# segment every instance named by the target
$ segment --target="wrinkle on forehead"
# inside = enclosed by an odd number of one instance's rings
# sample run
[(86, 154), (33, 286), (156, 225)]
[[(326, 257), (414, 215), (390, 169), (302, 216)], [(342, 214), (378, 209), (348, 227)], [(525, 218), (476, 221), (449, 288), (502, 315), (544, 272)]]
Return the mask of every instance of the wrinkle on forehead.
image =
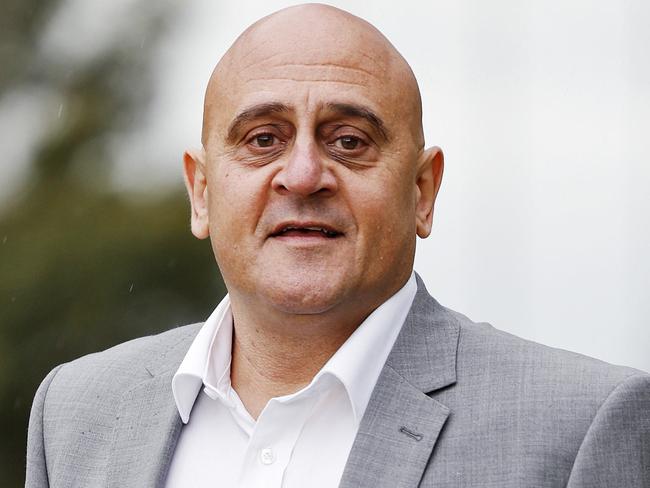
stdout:
[(301, 68), (318, 67), (322, 68), (324, 67), (329, 68), (333, 70), (345, 70), (358, 71), (370, 76), (374, 76), (377, 75), (370, 70), (359, 66), (347, 66), (343, 65), (333, 62), (315, 62), (293, 63), (284, 63), (283, 66), (287, 68)]
[(257, 77), (253, 80), (248, 80), (252, 82), (265, 81), (290, 81), (298, 83), (310, 82), (329, 83), (334, 83), (346, 85), (359, 86), (364, 86), (363, 84), (351, 81), (347, 81), (339, 79), (332, 79), (321, 77), (306, 78), (288, 77), (269, 76), (267, 77)]
[(410, 67), (388, 40), (371, 24), (337, 8), (316, 4), (307, 4), (284, 9), (260, 20), (248, 28), (235, 42), (216, 66), (208, 85), (205, 98), (202, 141), (205, 148), (217, 113), (223, 113), (241, 88), (247, 84), (280, 81), (339, 83), (374, 90), (381, 95), (381, 100), (398, 119), (409, 127), (414, 143), (421, 149), (423, 142), (421, 122), (421, 104), (418, 86)]

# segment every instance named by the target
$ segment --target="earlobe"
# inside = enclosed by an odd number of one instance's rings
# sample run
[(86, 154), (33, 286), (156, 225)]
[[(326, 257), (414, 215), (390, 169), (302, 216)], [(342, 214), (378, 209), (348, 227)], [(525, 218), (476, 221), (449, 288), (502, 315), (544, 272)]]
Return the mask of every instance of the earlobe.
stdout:
[(418, 166), (418, 170), (416, 184), (417, 187), (416, 192), (417, 197), (416, 206), (416, 231), (418, 236), (422, 238), (427, 238), (431, 231), (434, 206), (437, 195), (441, 184), (444, 167), (444, 158), (442, 150), (435, 146), (428, 149), (422, 153)]
[(191, 230), (194, 236), (200, 239), (204, 239), (209, 236), (208, 203), (208, 196), (207, 181), (205, 171), (205, 154), (204, 150), (198, 151), (187, 150), (183, 155), (184, 169), (184, 180), (191, 206)]

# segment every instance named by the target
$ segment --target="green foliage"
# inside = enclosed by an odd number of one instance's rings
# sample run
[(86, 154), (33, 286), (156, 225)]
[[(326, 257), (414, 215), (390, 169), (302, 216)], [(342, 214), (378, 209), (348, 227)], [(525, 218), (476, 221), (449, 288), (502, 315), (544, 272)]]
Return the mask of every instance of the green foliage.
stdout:
[[(32, 396), (41, 379), (55, 365), (135, 337), (158, 332), (185, 323), (203, 320), (223, 293), (217, 269), (209, 247), (192, 239), (187, 228), (187, 204), (181, 194), (139, 204), (126, 202), (114, 196), (87, 193), (76, 187), (65, 190), (55, 188), (29, 200), (0, 225), (3, 230), (1, 238), (0, 283), (0, 329), (2, 333), (0, 341), (0, 431), (4, 432), (0, 458), (4, 477), (15, 480), (23, 474), (26, 426)], [(18, 486), (13, 482), (1, 486)]]
[[(25, 63), (7, 63), (12, 72), (5, 71), (0, 82), (0, 95), (21, 82), (39, 80), (60, 95), (65, 114), (37, 145), (26, 186), (15, 191), (13, 201), (0, 212), (0, 366), (0, 486), (20, 486), (23, 481), (27, 424), (31, 401), (38, 384), (52, 367), (80, 356), (106, 348), (129, 339), (205, 319), (225, 291), (208, 242), (196, 241), (189, 232), (189, 205), (182, 191), (156, 195), (125, 195), (110, 186), (111, 157), (107, 147), (110, 136), (138, 125), (138, 113), (147, 102), (147, 52), (142, 49), (129, 49), (129, 35), (115, 40), (114, 47), (84, 66), (62, 66), (54, 60), (27, 75), (23, 66), (33, 66), (35, 27), (46, 12), (52, 11), (57, 2), (11, 2), (11, 16), (26, 28), (12, 27), (12, 43), (23, 55)], [(139, 29), (159, 33), (161, 16), (153, 16), (150, 24)]]

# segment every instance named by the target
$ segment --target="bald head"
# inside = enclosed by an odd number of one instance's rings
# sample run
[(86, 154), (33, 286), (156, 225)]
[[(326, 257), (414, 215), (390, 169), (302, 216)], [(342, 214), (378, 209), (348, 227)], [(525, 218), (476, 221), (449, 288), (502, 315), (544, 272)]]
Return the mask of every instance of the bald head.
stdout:
[(353, 323), (355, 327), (376, 307), (404, 285), (411, 273), (417, 236), (426, 237), (431, 229), (433, 206), (442, 175), (443, 159), (439, 148), (423, 149), (420, 96), (417, 83), (407, 63), (379, 31), (363, 20), (332, 7), (311, 4), (288, 8), (262, 19), (244, 32), (216, 66), (206, 94), (202, 152), (185, 152), (185, 179), (192, 206), (192, 231), (199, 238), (209, 237), (232, 301), (234, 314), (257, 308), (263, 323), (271, 310), (281, 314), (284, 328), (286, 315), (300, 319), (301, 327), (316, 326), (314, 338), (320, 322), (311, 322), (316, 315), (333, 324)]
[(284, 82), (302, 85), (308, 83), (337, 84), (341, 92), (353, 94), (353, 90), (365, 89), (371, 95), (380, 94), (386, 116), (406, 125), (413, 142), (420, 150), (424, 145), (421, 122), (421, 101), (417, 82), (408, 64), (390, 42), (371, 24), (343, 10), (320, 4), (306, 4), (287, 8), (272, 14), (251, 25), (235, 42), (216, 66), (208, 84), (205, 99), (202, 138), (203, 145), (206, 149), (213, 137), (225, 136), (228, 121), (222, 117), (233, 108), (243, 94), (252, 90), (262, 92), (269, 86)]

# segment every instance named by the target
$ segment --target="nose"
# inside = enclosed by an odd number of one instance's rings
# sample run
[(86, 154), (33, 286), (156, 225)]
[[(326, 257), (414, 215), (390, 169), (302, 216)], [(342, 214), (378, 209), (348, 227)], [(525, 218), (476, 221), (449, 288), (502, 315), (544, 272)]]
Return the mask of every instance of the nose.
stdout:
[(337, 181), (330, 169), (326, 167), (315, 143), (311, 141), (300, 142), (296, 140), (286, 162), (274, 177), (272, 181), (272, 188), (280, 194), (294, 194), (304, 196), (319, 194), (324, 196), (334, 194), (337, 190)]

